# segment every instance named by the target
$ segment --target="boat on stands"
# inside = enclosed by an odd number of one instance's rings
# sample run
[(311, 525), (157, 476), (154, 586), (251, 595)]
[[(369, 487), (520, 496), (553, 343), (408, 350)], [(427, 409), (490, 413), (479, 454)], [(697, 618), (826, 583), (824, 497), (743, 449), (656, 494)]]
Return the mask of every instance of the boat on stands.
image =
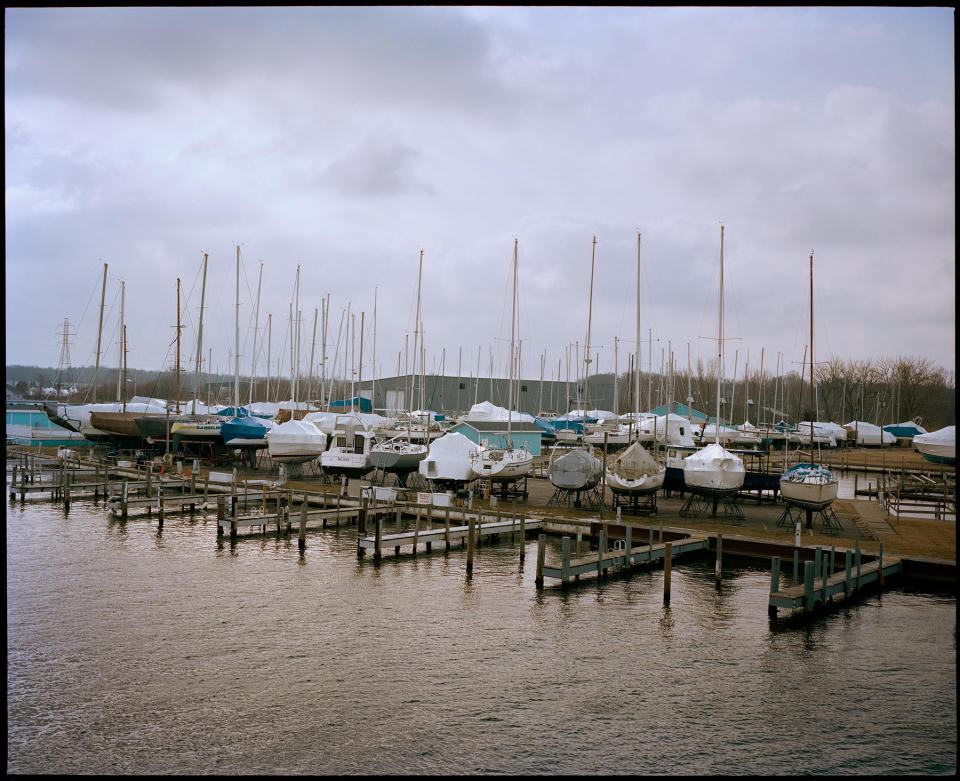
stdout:
[(932, 432), (913, 436), (913, 446), (928, 462), (951, 465), (955, 464), (955, 426), (948, 426)]
[(475, 476), (472, 467), (474, 455), (481, 447), (459, 432), (450, 432), (431, 442), (427, 456), (420, 463), (418, 469), (421, 476), (440, 488), (457, 488), (473, 480)]
[[(738, 456), (724, 449), (720, 443), (720, 426), (714, 425), (714, 443), (707, 446), (683, 459), (683, 476), (685, 486), (692, 492), (712, 497), (715, 501), (719, 498), (737, 493), (742, 486), (745, 478), (745, 469), (743, 460)], [(719, 278), (717, 386), (715, 424), (720, 422), (720, 397), (723, 360), (723, 245), (724, 229), (721, 225), (720, 273)]]
[(289, 464), (301, 464), (313, 461), (325, 453), (328, 442), (327, 435), (314, 424), (308, 421), (291, 419), (283, 423), (276, 424), (265, 433), (266, 443), (270, 459), (275, 462)]
[[(786, 469), (780, 479), (780, 495), (784, 502), (808, 510), (819, 511), (830, 505), (837, 498), (839, 482), (830, 470), (824, 466), (813, 462), (814, 449), (816, 445), (816, 432), (812, 414), (808, 424), (810, 455), (811, 461), (796, 464)], [(810, 373), (810, 409), (815, 411), (815, 386), (813, 338), (813, 253), (810, 257)], [(808, 527), (813, 525), (808, 512)], [(798, 434), (804, 428), (798, 427)]]

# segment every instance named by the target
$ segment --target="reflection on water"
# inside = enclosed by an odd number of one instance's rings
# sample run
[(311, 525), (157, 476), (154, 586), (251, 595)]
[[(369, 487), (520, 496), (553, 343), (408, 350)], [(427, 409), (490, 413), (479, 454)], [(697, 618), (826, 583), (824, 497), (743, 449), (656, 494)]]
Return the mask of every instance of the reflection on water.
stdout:
[(100, 503), (75, 502), (68, 513), (49, 502), (7, 505), (8, 773), (477, 773), (810, 774), (953, 773), (956, 768), (956, 597), (895, 588), (809, 620), (768, 622), (766, 611), (769, 572), (729, 559), (718, 591), (709, 558), (674, 562), (670, 606), (664, 606), (662, 570), (640, 571), (599, 581), (585, 578), (574, 589), (535, 589), (536, 542), (528, 539), (522, 568), (517, 541), (478, 547), (472, 577), (466, 577), (466, 549), (358, 561), (355, 528), (342, 527), (310, 532), (302, 552), (295, 537), (217, 541), (214, 515), (168, 516), (161, 532), (155, 519), (113, 520)]

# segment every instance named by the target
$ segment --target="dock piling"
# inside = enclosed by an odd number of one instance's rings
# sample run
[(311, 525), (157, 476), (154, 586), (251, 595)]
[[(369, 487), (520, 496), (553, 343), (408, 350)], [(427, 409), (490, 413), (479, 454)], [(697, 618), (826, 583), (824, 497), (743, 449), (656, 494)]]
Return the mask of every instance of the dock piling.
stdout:
[(570, 554), (570, 537), (566, 535), (562, 537), (561, 546), (561, 585), (566, 586), (569, 578)]
[(815, 562), (807, 560), (804, 564), (804, 609), (808, 612), (812, 610), (814, 602), (814, 582)]
[(467, 561), (466, 566), (468, 576), (472, 574), (475, 543), (474, 537), (475, 527), (474, 519), (470, 516), (468, 523), (467, 548)]
[(668, 542), (664, 544), (664, 605), (669, 605), (670, 598), (672, 559), (672, 543)]
[(537, 549), (537, 562), (535, 578), (535, 586), (542, 588), (543, 584), (543, 569), (545, 558), (546, 535), (542, 533), (538, 534)]
[(298, 539), (298, 546), (302, 551), (305, 547), (305, 536), (307, 517), (307, 512), (308, 506), (305, 496), (300, 507), (300, 513)]
[[(715, 566), (715, 584), (718, 589), (721, 587), (722, 559), (722, 545), (723, 541), (722, 534), (717, 534)], [(779, 575), (779, 559), (777, 559), (777, 571)]]
[[(774, 556), (771, 560), (771, 572), (770, 593), (773, 594), (779, 590), (780, 572), (780, 566), (781, 562), (780, 557)], [(777, 609), (776, 605), (770, 604), (768, 607), (768, 614), (771, 619), (775, 619), (777, 614)]]

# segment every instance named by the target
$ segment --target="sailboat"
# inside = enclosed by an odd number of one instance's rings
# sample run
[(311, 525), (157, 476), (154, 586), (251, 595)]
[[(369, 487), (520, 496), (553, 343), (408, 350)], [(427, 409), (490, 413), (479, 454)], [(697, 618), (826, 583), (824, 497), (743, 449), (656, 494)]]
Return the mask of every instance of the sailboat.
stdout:
[(517, 298), (518, 239), (515, 239), (513, 263), (513, 295), (510, 350), (509, 356), (510, 366), (508, 388), (508, 415), (505, 447), (489, 447), (481, 446), (480, 450), (474, 454), (471, 467), (476, 478), (490, 480), (496, 482), (511, 482), (527, 475), (531, 471), (533, 456), (525, 447), (514, 447), (511, 439), (515, 353), (514, 354)]
[[(600, 481), (603, 476), (603, 463), (596, 456), (592, 445), (587, 445), (572, 449), (554, 460), (555, 448), (551, 453), (551, 457), (548, 467), (548, 476), (551, 483), (560, 491), (578, 491), (577, 502), (579, 506), (579, 492), (593, 489)], [(586, 442), (586, 433), (587, 417), (584, 409), (577, 425), (572, 420), (574, 413), (568, 412), (563, 416), (563, 427), (556, 428), (556, 439), (558, 443), (575, 444), (579, 441)], [(592, 256), (589, 305), (588, 310), (588, 344), (591, 328), (594, 257)], [(597, 240), (594, 236), (594, 254)], [(573, 426), (578, 425), (579, 433)], [(560, 420), (554, 420), (555, 426)]]
[[(786, 469), (780, 480), (780, 493), (785, 503), (813, 511), (822, 510), (836, 499), (838, 491), (838, 481), (831, 471), (824, 466), (813, 462), (813, 456), (815, 440), (814, 423), (815, 411), (813, 342), (813, 253), (810, 254), (810, 411), (809, 434), (811, 463), (799, 463)], [(808, 526), (812, 523), (808, 512)]]
[(719, 278), (717, 389), (715, 439), (714, 443), (685, 458), (683, 462), (684, 484), (692, 492), (717, 498), (738, 492), (744, 482), (745, 472), (743, 461), (740, 457), (724, 449), (720, 443), (720, 399), (723, 358), (723, 245), (724, 229), (721, 225), (720, 273)]
[[(427, 455), (429, 448), (429, 436), (425, 435), (422, 442), (414, 442), (412, 437), (413, 399), (411, 393), (406, 435), (401, 434), (390, 438), (385, 441), (374, 442), (370, 448), (369, 455), (371, 467), (396, 475), (399, 484), (405, 485), (407, 475), (418, 470), (420, 463)], [(418, 288), (413, 352), (414, 358), (413, 373), (416, 373), (417, 344), (419, 333), (423, 250), (421, 250), (418, 277)]]
[[(637, 496), (653, 494), (663, 485), (666, 473), (665, 465), (658, 463), (643, 447), (639, 442), (635, 441), (612, 459), (608, 459), (606, 468), (605, 483), (614, 493), (628, 496)], [(640, 356), (639, 352), (640, 338), (640, 246), (641, 236), (638, 231), (637, 285), (636, 334), (636, 350), (634, 378), (634, 420), (640, 421), (639, 382)]]

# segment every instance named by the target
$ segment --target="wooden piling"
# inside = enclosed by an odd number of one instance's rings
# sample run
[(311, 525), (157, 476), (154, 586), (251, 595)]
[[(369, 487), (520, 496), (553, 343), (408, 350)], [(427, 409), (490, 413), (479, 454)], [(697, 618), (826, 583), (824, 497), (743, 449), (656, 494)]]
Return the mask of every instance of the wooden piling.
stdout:
[(668, 542), (664, 544), (664, 594), (663, 599), (665, 605), (669, 605), (670, 600), (672, 557), (672, 543)]
[[(722, 560), (722, 545), (723, 541), (722, 534), (718, 534), (716, 544), (715, 571), (715, 584), (716, 588), (721, 588)], [(779, 557), (777, 560), (777, 571), (779, 576)]]
[(520, 561), (523, 562), (525, 555), (525, 516), (521, 514), (520, 519)]
[(419, 534), (419, 531), (421, 515), (421, 510), (418, 506), (415, 518), (414, 530), (413, 545), (413, 553), (416, 557)]
[(851, 579), (852, 557), (852, 552), (847, 548), (845, 558), (845, 569), (844, 592), (844, 598), (849, 598), (851, 591)]
[(624, 567), (629, 567), (631, 563), (632, 539), (632, 527), (628, 525), (625, 530)]
[(602, 565), (606, 544), (606, 529), (601, 527), (599, 537), (597, 563), (597, 573), (598, 579), (603, 577), (603, 569)]
[(449, 506), (445, 508), (445, 547), (446, 551), (450, 551), (450, 510)]
[[(780, 566), (781, 562), (780, 557), (774, 556), (771, 560), (771, 570), (770, 593), (773, 594), (779, 591), (780, 571)], [(777, 615), (777, 607), (771, 603), (768, 607), (768, 615), (771, 619), (775, 619)]]
[(302, 501), (300, 508), (300, 513), (298, 539), (298, 546), (301, 550), (305, 548), (305, 536), (308, 506), (304, 496), (304, 501)]
[(570, 537), (566, 535), (562, 537), (561, 554), (561, 585), (566, 586), (569, 576), (570, 554)]
[(538, 587), (542, 587), (543, 583), (543, 569), (545, 558), (546, 535), (541, 533), (542, 534), (538, 534), (537, 551), (537, 562), (535, 578), (535, 585)]
[(382, 533), (383, 515), (378, 512), (375, 517), (375, 537), (374, 560), (378, 561), (381, 559)]
[(474, 537), (474, 533), (475, 527), (474, 520), (471, 516), (468, 523), (467, 552), (467, 562), (466, 566), (468, 575), (472, 574), (475, 542)]
[(814, 602), (814, 584), (815, 562), (807, 560), (804, 564), (804, 607), (805, 611), (812, 611)]

